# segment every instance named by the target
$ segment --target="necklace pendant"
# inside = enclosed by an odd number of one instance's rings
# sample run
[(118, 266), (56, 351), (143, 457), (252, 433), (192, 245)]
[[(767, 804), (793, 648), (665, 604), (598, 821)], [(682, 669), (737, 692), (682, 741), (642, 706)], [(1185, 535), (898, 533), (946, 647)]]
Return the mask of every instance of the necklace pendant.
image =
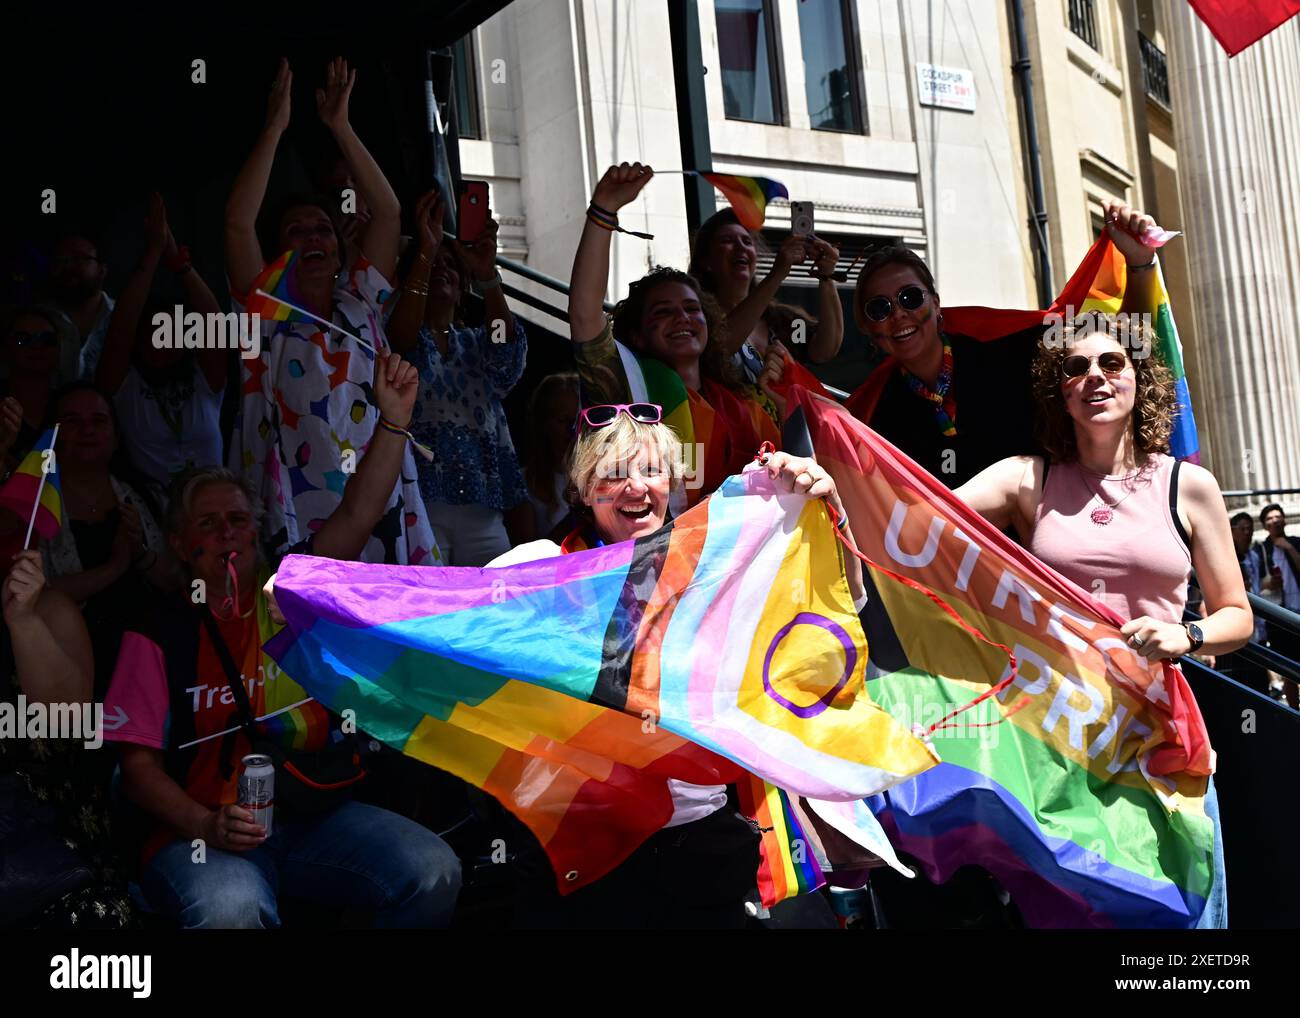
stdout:
[(1090, 518), (1095, 525), (1102, 526), (1108, 525), (1112, 520), (1114, 516), (1114, 512), (1110, 506), (1098, 506), (1091, 511)]

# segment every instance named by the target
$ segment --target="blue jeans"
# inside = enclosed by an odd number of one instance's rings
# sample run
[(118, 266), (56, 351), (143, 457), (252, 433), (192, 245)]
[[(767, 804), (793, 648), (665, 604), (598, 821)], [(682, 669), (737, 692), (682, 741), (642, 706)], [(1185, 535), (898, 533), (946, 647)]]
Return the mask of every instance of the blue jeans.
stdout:
[(461, 884), (460, 862), (449, 846), (429, 830), (397, 814), (362, 803), (348, 802), (324, 816), (311, 818), (275, 816), (272, 837), (252, 850), (232, 853), (208, 847), (204, 863), (194, 863), (192, 843), (181, 838), (163, 847), (146, 866), (140, 882), (151, 907), (177, 920), (185, 928), (278, 928), (280, 923), (276, 896), (280, 893), (317, 903), (376, 912), (376, 926), (399, 928), (435, 928), (448, 926)]

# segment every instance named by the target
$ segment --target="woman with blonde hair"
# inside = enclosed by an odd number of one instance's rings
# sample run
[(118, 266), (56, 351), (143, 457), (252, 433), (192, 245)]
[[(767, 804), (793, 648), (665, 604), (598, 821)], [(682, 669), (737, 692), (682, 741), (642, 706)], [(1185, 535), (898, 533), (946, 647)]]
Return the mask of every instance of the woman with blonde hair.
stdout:
[[(754, 889), (759, 858), (759, 834), (749, 823), (727, 807), (726, 786), (705, 786), (669, 780), (675, 810), (669, 822), (606, 877), (565, 897), (559, 896), (547, 856), (531, 837), (524, 838), (527, 848), (520, 853), (519, 920), (524, 926), (584, 928), (738, 928), (745, 924), (744, 902)], [(579, 434), (569, 461), (569, 495), (581, 522), (560, 544), (539, 540), (516, 548), (488, 565), (504, 566), (650, 536), (666, 523), (670, 494), (686, 477), (680, 445), (675, 433), (661, 422), (662, 407), (647, 403), (589, 406), (580, 413)], [(845, 517), (832, 478), (813, 461), (778, 452), (764, 457), (764, 467), (782, 489), (829, 500), (843, 521)], [(846, 561), (850, 593), (860, 602), (864, 593), (857, 559), (849, 556)]]

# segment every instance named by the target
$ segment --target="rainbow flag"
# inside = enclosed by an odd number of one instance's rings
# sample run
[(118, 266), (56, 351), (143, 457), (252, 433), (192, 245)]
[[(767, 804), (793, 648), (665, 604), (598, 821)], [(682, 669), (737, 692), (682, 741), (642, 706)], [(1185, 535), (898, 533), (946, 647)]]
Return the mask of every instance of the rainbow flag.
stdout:
[(766, 207), (775, 197), (789, 198), (789, 193), (785, 185), (770, 178), (695, 171), (700, 176), (707, 180), (726, 197), (741, 224), (749, 230), (758, 230), (764, 225)]
[[(1132, 653), (1118, 631), (1124, 620), (986, 523), (939, 483), (838, 405), (796, 389), (796, 411), (804, 415), (819, 462), (836, 478), (859, 548), (872, 562), (864, 621), (870, 652), (868, 687), (872, 698), (902, 722), (931, 727), (942, 763), (868, 801), (897, 850), (915, 858), (932, 880), (945, 880), (961, 865), (979, 864), (1003, 883), (1030, 925), (1040, 927), (1194, 927), (1211, 897), (1217, 824), (1204, 806), (1214, 759), (1203, 720), (1184, 675), (1170, 663), (1152, 664)], [(1005, 659), (988, 644), (972, 641), (966, 625), (1013, 649), (1017, 674), (1008, 686), (967, 711), (956, 708), (991, 690)]]
[(48, 429), (40, 436), (33, 447), (0, 490), (0, 506), (9, 509), (25, 521), (33, 521), (33, 528), (43, 538), (49, 540), (56, 536), (61, 528), (63, 511), (60, 485), (54, 448), (56, 429)]
[(741, 811), (757, 823), (762, 838), (758, 883), (761, 899), (766, 906), (798, 895), (816, 890), (826, 884), (826, 878), (821, 864), (799, 818), (791, 804), (789, 793), (753, 775), (749, 775), (737, 784)]
[[(533, 831), (552, 861), (562, 894), (608, 873), (672, 817), (668, 778), (704, 784), (740, 782), (748, 772), (798, 797), (857, 801), (935, 765), (933, 750), (876, 706), (865, 693), (866, 646), (843, 573), (843, 559), (823, 503), (777, 491), (762, 469), (731, 477), (709, 499), (646, 538), (498, 569), (384, 566), (296, 556), (286, 557), (276, 577), (276, 597), (288, 624), (269, 650), (284, 669), (333, 712), (353, 709), (358, 727), (409, 755), (457, 775), (495, 796)], [(783, 894), (814, 884), (803, 871), (781, 880)], [(865, 848), (876, 844), (864, 823)]]
[[(305, 303), (298, 290), (296, 270), (299, 252), (291, 248), (265, 267), (250, 289), (245, 305), (246, 312), (259, 314), (263, 321), (293, 321), (306, 320), (304, 316), (293, 308), (272, 298), (277, 297), (301, 307)], [(259, 290), (273, 297), (268, 297), (258, 293)]]
[[(1178, 406), (1173, 433), (1170, 438), (1170, 452), (1177, 458), (1199, 463), (1199, 440), (1186, 377), (1181, 345), (1161, 267), (1157, 258), (1152, 306), (1138, 313), (1149, 315), (1155, 335), (1155, 351), (1173, 375)], [(1122, 305), (1126, 282), (1127, 268), (1125, 259), (1109, 241), (1104, 250), (1104, 257), (1080, 310), (1117, 313)]]

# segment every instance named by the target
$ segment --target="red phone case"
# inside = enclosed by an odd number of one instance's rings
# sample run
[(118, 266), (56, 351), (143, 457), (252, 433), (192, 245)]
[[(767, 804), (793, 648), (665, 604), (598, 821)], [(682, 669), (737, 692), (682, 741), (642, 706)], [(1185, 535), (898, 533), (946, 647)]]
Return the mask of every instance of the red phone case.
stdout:
[(488, 185), (486, 181), (464, 180), (462, 184), (458, 207), (458, 238), (463, 243), (472, 243), (477, 240), (485, 228), (488, 217)]

